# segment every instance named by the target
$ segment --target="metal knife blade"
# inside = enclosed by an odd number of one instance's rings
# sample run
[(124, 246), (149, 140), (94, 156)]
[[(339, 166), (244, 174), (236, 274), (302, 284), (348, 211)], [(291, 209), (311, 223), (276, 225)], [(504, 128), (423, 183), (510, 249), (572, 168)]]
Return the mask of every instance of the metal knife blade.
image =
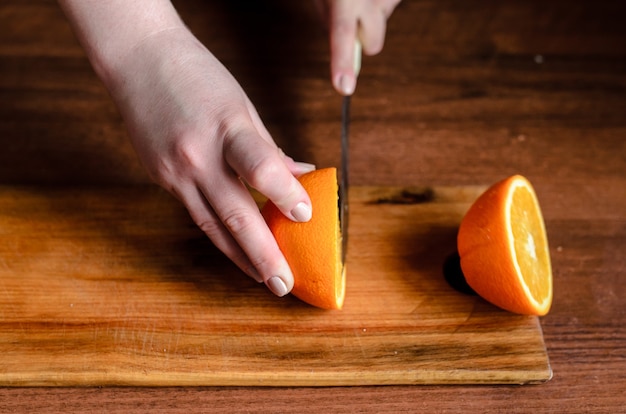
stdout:
[[(348, 193), (349, 185), (349, 132), (350, 116), (351, 96), (348, 95), (343, 97), (341, 113), (341, 161), (340, 174), (339, 197), (339, 212), (340, 226), (342, 238), (342, 264), (345, 266), (347, 254), (348, 238), (349, 208), (349, 197)], [(354, 72), (355, 78), (358, 76), (361, 64), (361, 42), (357, 39), (355, 43), (354, 54)]]
[(349, 182), (348, 178), (349, 164), (349, 124), (351, 96), (344, 96), (342, 102), (341, 119), (341, 165), (339, 191), (339, 216), (342, 240), (342, 262), (345, 266), (347, 253), (348, 239), (348, 223), (349, 217), (348, 204), (348, 194)]

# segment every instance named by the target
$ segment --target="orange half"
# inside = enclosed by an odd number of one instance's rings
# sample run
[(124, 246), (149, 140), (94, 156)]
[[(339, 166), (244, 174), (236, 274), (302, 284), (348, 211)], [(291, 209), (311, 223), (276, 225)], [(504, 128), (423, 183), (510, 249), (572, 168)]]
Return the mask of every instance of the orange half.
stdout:
[(483, 298), (501, 308), (520, 314), (545, 315), (550, 309), (553, 295), (552, 272), (546, 231), (542, 214), (535, 191), (527, 179), (519, 175), (514, 175), (493, 185), (474, 202), (462, 220), (458, 234), (457, 242), (463, 273), (469, 285)]
[(270, 200), (263, 206), (262, 213), (292, 271), (294, 278), (294, 286), (291, 293), (305, 302), (322, 309), (341, 309), (345, 298), (345, 269), (341, 261), (341, 237), (339, 217), (337, 171), (334, 167), (311, 171), (299, 177), (299, 180), (308, 193), (312, 203), (313, 214), (310, 221), (303, 223), (294, 222), (284, 216)]

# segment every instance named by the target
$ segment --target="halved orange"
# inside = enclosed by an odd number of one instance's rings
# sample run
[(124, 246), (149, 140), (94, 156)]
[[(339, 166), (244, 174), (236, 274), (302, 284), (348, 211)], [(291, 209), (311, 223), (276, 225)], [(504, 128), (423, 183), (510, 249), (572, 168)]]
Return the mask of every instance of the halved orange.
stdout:
[(458, 234), (457, 241), (462, 270), (468, 284), (482, 297), (493, 304), (509, 311), (521, 314), (544, 315), (550, 310), (553, 295), (552, 274), (548, 243), (543, 217), (535, 191), (529, 181), (524, 176), (514, 175), (495, 184), (486, 190), (472, 205), (462, 220)]
[(290, 221), (270, 200), (263, 206), (262, 213), (290, 267), (294, 277), (294, 286), (291, 293), (305, 302), (322, 309), (342, 309), (345, 295), (345, 270), (341, 260), (341, 236), (339, 218), (337, 172), (335, 168), (326, 168), (313, 171), (300, 176), (299, 180), (308, 193), (312, 203), (313, 214), (310, 221), (302, 223)]

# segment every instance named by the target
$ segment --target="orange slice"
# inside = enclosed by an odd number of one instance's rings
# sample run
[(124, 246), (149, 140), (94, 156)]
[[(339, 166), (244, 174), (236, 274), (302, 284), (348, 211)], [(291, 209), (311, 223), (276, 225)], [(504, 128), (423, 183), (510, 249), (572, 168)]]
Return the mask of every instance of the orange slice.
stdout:
[(458, 234), (457, 241), (462, 270), (468, 284), (482, 297), (493, 304), (509, 311), (521, 314), (544, 315), (550, 310), (553, 295), (551, 264), (545, 227), (540, 207), (534, 190), (529, 181), (520, 175), (514, 175), (493, 185), (474, 202), (462, 220)]
[(312, 171), (299, 177), (299, 180), (308, 193), (312, 203), (313, 214), (310, 222), (300, 223), (294, 222), (284, 216), (272, 202), (268, 201), (262, 208), (262, 213), (292, 271), (294, 278), (294, 286), (291, 293), (305, 302), (322, 309), (342, 309), (345, 295), (345, 270), (341, 260), (341, 239), (339, 217), (337, 173), (336, 168), (326, 168)]

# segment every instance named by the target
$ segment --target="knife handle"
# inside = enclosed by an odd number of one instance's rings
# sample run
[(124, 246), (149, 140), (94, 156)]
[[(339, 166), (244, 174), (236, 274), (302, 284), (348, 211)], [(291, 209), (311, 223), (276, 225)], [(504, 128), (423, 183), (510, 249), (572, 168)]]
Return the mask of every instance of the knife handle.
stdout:
[(360, 41), (357, 37), (355, 40), (354, 51), (353, 63), (354, 73), (355, 78), (357, 78), (359, 74), (361, 68), (362, 52), (362, 46)]

